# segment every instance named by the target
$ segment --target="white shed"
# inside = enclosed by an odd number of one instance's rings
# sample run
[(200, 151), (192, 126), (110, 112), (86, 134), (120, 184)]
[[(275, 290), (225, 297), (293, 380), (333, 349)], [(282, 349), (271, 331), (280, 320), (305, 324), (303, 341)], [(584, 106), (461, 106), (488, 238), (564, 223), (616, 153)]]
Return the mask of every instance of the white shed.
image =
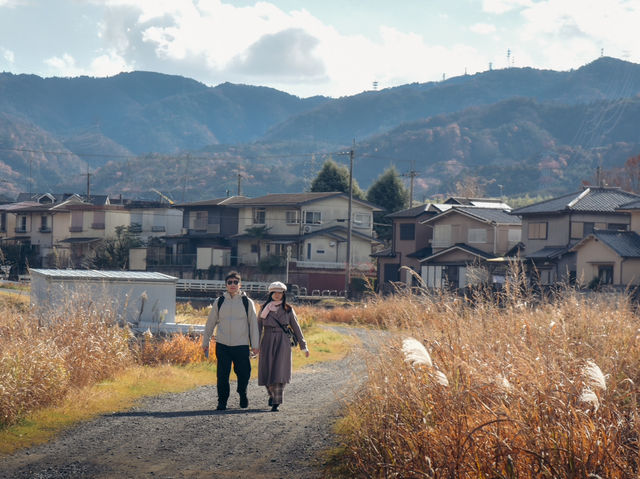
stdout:
[(176, 278), (165, 274), (152, 272), (44, 269), (31, 269), (31, 302), (40, 313), (65, 307), (74, 298), (81, 300), (88, 300), (117, 312), (118, 317), (140, 327), (161, 323), (174, 323), (176, 311)]

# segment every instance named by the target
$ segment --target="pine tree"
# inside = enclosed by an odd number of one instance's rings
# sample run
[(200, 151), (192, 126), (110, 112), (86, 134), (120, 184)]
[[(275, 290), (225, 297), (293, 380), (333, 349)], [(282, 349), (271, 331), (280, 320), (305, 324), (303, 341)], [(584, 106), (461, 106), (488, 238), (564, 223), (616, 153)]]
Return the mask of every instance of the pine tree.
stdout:
[[(349, 193), (349, 169), (345, 166), (339, 165), (331, 159), (327, 159), (324, 163), (321, 170), (313, 181), (310, 188), (311, 192), (332, 192), (337, 191)], [(353, 198), (364, 199), (364, 193), (360, 188), (355, 178), (353, 181)]]
[(402, 181), (396, 169), (392, 166), (380, 175), (367, 191), (367, 200), (383, 209), (383, 211), (374, 214), (374, 228), (378, 235), (379, 239), (390, 240), (392, 235), (391, 224), (391, 220), (385, 218), (386, 215), (406, 208), (408, 203), (408, 192)]

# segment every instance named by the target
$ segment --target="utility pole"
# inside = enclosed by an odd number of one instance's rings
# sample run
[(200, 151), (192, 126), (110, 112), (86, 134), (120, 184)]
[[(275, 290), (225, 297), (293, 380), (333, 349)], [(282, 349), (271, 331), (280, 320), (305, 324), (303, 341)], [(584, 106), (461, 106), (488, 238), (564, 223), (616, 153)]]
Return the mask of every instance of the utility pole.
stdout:
[(242, 177), (241, 173), (238, 173), (237, 178), (237, 196), (241, 196), (241, 181)]
[(345, 278), (345, 299), (348, 299), (350, 295), (350, 278), (351, 256), (352, 219), (353, 184), (353, 166), (354, 158), (355, 140), (354, 138), (352, 148), (349, 153), (350, 160), (349, 177), (349, 190), (348, 213), (348, 227), (346, 251)]
[(91, 201), (90, 200), (90, 178), (92, 175), (88, 170), (86, 174), (87, 178), (87, 202)]
[(181, 202), (184, 203), (185, 199), (186, 188), (187, 178), (187, 171), (189, 170), (190, 158), (190, 154), (189, 152), (186, 156), (185, 161), (185, 169), (183, 179), (183, 185), (182, 198)]
[(414, 187), (414, 180), (417, 175), (418, 171), (415, 171), (415, 160), (411, 160), (411, 168), (409, 172), (407, 173), (402, 175), (402, 176), (411, 178), (410, 179), (410, 196), (409, 200), (410, 200), (409, 208), (413, 207)]

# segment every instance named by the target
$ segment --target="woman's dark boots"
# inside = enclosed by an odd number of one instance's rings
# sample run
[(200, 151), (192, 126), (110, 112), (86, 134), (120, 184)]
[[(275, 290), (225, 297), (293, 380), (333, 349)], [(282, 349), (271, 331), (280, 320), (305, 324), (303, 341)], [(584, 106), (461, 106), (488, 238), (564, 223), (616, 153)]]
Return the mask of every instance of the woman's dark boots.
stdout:
[(274, 412), (278, 412), (278, 410), (279, 404), (272, 404), (272, 406), (271, 411)]

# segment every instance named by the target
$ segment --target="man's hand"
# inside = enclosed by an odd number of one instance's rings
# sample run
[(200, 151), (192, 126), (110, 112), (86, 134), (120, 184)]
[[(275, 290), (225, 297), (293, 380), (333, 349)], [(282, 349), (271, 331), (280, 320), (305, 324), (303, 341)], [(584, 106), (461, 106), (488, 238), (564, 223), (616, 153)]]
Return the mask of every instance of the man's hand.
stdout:
[(259, 353), (259, 348), (252, 348), (251, 351), (254, 356), (257, 356)]
[(205, 356), (207, 359), (209, 356), (209, 347), (207, 346), (203, 346), (204, 357)]

